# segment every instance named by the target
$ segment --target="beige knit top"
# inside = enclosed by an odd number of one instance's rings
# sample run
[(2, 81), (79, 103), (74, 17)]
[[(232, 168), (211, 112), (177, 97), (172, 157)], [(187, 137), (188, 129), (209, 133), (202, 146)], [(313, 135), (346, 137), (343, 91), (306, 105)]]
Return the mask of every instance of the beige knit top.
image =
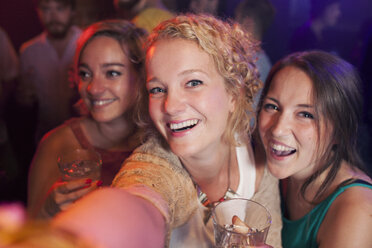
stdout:
[[(181, 163), (178, 157), (171, 152), (167, 145), (154, 138), (149, 140), (144, 144), (136, 149), (133, 153), (124, 163), (121, 169), (115, 178), (112, 184), (113, 186), (123, 188), (134, 194), (144, 198), (152, 203), (162, 214), (166, 221), (168, 230), (166, 240), (168, 245), (171, 231), (175, 228), (185, 224), (190, 218), (198, 207), (198, 199), (196, 190), (193, 182), (190, 176)], [(254, 195), (252, 199), (259, 202), (268, 208), (272, 216), (272, 223), (267, 240), (267, 243), (275, 247), (281, 247), (281, 229), (282, 225), (280, 211), (280, 201), (279, 196), (278, 181), (266, 169), (258, 191)]]

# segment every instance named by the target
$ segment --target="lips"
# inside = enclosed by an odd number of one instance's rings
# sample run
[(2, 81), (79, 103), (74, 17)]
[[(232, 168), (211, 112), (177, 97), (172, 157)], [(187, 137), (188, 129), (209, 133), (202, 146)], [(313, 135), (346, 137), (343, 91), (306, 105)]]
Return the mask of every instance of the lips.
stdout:
[(96, 107), (100, 107), (111, 103), (117, 100), (115, 99), (111, 99), (95, 100), (91, 99), (90, 101), (91, 101), (92, 106)]
[(276, 156), (282, 157), (291, 155), (295, 153), (296, 151), (296, 149), (283, 145), (274, 143), (270, 143), (270, 145), (271, 153), (275, 155)]
[(195, 119), (191, 119), (186, 121), (175, 123), (174, 122), (170, 123), (167, 124), (169, 128), (170, 128), (172, 132), (181, 132), (186, 130), (191, 129), (197, 125), (199, 121), (200, 120)]

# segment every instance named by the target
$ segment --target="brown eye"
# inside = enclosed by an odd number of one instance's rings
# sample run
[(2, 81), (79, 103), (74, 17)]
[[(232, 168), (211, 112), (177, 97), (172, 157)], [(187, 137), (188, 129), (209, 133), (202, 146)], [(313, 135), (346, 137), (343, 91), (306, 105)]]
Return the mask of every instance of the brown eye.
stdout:
[(91, 76), (89, 72), (82, 70), (81, 69), (78, 73), (79, 78), (83, 81), (87, 81)]
[(314, 117), (311, 113), (307, 112), (301, 112), (300, 115), (301, 116), (305, 118), (314, 119)]
[(119, 76), (123, 74), (122, 73), (114, 70), (111, 70), (106, 72), (106, 76), (109, 78), (114, 78)]
[(279, 110), (279, 109), (276, 105), (269, 103), (265, 104), (264, 104), (263, 108), (266, 110)]

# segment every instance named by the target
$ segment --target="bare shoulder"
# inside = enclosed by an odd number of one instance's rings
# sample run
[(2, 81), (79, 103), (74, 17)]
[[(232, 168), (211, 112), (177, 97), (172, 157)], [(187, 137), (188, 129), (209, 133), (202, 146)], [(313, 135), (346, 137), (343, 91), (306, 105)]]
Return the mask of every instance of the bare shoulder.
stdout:
[(35, 215), (40, 211), (40, 207), (44, 200), (47, 193), (51, 187), (60, 176), (57, 163), (58, 154), (64, 149), (78, 147), (78, 143), (71, 129), (68, 125), (64, 124), (47, 133), (39, 143), (31, 164), (29, 169), (28, 188), (28, 208), (29, 212)]
[(55, 161), (57, 157), (59, 152), (66, 149), (74, 147), (79, 147), (79, 144), (74, 135), (70, 127), (65, 124), (63, 124), (45, 134), (44, 136), (38, 145), (31, 166), (31, 174), (36, 167), (38, 171), (46, 169), (46, 167), (50, 167), (51, 162)]
[(45, 134), (39, 144), (40, 149), (41, 148), (52, 149), (50, 148), (59, 149), (63, 149), (64, 147), (74, 145), (71, 143), (76, 143), (76, 139), (70, 127), (66, 124), (63, 124)]
[(329, 209), (319, 230), (318, 237), (318, 241), (321, 247), (372, 247), (372, 235), (370, 235), (370, 231), (372, 228), (372, 189), (367, 187), (358, 186), (354, 186), (347, 189), (337, 197)]

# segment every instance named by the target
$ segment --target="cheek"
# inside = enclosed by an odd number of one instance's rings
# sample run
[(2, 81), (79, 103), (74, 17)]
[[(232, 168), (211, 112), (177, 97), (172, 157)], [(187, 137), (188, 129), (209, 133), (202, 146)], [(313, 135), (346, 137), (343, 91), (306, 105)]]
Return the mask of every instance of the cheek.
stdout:
[(120, 88), (121, 93), (124, 97), (128, 99), (128, 101), (132, 104), (136, 104), (136, 102), (138, 98), (140, 89), (138, 85), (138, 83), (135, 78), (131, 77), (129, 77), (124, 81), (126, 82), (121, 83), (121, 90)]
[(58, 15), (58, 20), (63, 21), (61, 22), (66, 23), (70, 20), (71, 16), (71, 12), (69, 11), (62, 11), (64, 12), (59, 12)]
[(258, 126), (259, 132), (261, 136), (262, 137), (269, 128), (270, 119), (268, 115), (264, 112), (260, 112), (259, 116), (258, 117)]
[(218, 114), (220, 111), (231, 112), (234, 110), (235, 106), (233, 101), (224, 88), (223, 89), (212, 91), (208, 94), (204, 94), (196, 101), (193, 99), (190, 100), (193, 102), (197, 102), (200, 107), (206, 110), (211, 109), (214, 113)]
[(297, 138), (302, 140), (300, 140), (300, 141), (305, 148), (306, 146), (306, 151), (307, 149), (309, 156), (311, 153), (313, 157), (314, 156), (317, 155), (315, 154), (322, 150), (322, 148), (323, 144), (319, 144), (318, 140), (318, 136), (317, 133), (311, 128), (307, 128), (309, 129), (301, 129), (297, 130)]
[(81, 96), (82, 97), (84, 97), (86, 94), (87, 83), (86, 83), (79, 81), (78, 85), (78, 89), (79, 93)]
[(158, 119), (160, 118), (161, 112), (160, 110), (161, 106), (159, 102), (159, 101), (154, 100), (150, 98), (149, 101), (149, 111), (150, 117), (155, 124), (156, 124)]

